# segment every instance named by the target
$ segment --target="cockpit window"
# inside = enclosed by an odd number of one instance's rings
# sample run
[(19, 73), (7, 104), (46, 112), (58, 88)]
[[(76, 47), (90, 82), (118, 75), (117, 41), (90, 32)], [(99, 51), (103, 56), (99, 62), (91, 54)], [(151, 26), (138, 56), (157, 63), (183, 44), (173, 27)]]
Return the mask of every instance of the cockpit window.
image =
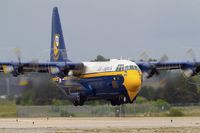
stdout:
[(135, 68), (132, 64), (130, 67), (130, 70), (135, 70)]
[(130, 66), (125, 66), (125, 70), (130, 70)]
[(125, 70), (139, 70), (137, 66), (129, 65), (127, 66), (125, 66)]
[(126, 70), (124, 71), (131, 70), (140, 70), (137, 66), (131, 65), (124, 66), (123, 64), (119, 64), (116, 69), (116, 71), (122, 71)]
[(116, 71), (124, 71), (124, 65), (123, 64), (119, 64), (116, 69)]
[(137, 70), (139, 70), (141, 69), (137, 66), (135, 66)]

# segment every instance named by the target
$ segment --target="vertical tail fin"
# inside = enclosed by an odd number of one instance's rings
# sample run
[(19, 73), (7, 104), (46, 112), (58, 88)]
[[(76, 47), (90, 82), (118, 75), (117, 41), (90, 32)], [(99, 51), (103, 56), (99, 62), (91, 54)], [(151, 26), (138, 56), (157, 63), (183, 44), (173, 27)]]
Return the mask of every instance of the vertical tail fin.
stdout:
[(58, 11), (58, 8), (56, 7), (53, 8), (52, 19), (52, 25), (51, 42), (50, 59), (51, 62), (63, 62), (68, 61), (67, 57), (67, 53), (66, 51), (64, 39), (63, 35), (62, 30), (60, 19)]

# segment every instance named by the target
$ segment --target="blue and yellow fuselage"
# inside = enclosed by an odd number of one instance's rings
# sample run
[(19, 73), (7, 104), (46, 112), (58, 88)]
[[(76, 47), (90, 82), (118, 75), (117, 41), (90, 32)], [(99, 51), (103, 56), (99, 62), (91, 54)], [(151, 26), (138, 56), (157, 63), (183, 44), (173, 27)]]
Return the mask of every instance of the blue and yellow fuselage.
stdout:
[(63, 78), (61, 82), (59, 83), (60, 87), (64, 90), (69, 97), (72, 96), (72, 97), (77, 94), (80, 93), (86, 97), (87, 97), (87, 100), (94, 99), (102, 99), (109, 100), (114, 99), (120, 96), (122, 96), (126, 97), (127, 101), (125, 102), (133, 102), (133, 101), (136, 97), (141, 87), (142, 83), (142, 74), (139, 68), (134, 64), (130, 61), (123, 61), (120, 60), (116, 61), (107, 62), (89, 63), (84, 63), (86, 71), (77, 77), (70, 77), (70, 76)]

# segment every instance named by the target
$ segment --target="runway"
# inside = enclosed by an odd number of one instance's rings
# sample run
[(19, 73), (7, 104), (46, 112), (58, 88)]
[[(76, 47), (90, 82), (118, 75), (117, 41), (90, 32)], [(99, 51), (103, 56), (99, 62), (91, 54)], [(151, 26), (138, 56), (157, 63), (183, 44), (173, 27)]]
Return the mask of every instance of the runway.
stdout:
[(160, 132), (164, 133), (175, 132), (183, 132), (181, 133), (187, 132), (198, 133), (200, 130), (200, 117), (127, 117), (123, 118), (105, 117), (80, 118), (64, 118), (0, 118), (0, 133), (12, 133), (16, 132), (25, 133), (29, 132), (30, 133), (42, 133), (46, 132), (51, 133), (63, 132), (61, 133), (82, 132), (80, 133), (89, 132), (136, 132), (145, 133), (154, 132), (158, 133)]

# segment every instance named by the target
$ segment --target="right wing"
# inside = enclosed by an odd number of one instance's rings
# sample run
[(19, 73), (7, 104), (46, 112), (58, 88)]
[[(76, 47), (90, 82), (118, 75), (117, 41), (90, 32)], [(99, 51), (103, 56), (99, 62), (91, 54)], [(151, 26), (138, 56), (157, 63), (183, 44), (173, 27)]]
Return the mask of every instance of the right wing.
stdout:
[(65, 62), (58, 62), (40, 63), (31, 63), (9, 62), (0, 62), (0, 72), (8, 73), (12, 73), (14, 75), (12, 76), (17, 76), (21, 74), (33, 72), (44, 73), (48, 73), (59, 76), (59, 77), (63, 77), (67, 75), (70, 70), (75, 71), (80, 71), (80, 72), (84, 70), (84, 66), (83, 63), (79, 63)]

